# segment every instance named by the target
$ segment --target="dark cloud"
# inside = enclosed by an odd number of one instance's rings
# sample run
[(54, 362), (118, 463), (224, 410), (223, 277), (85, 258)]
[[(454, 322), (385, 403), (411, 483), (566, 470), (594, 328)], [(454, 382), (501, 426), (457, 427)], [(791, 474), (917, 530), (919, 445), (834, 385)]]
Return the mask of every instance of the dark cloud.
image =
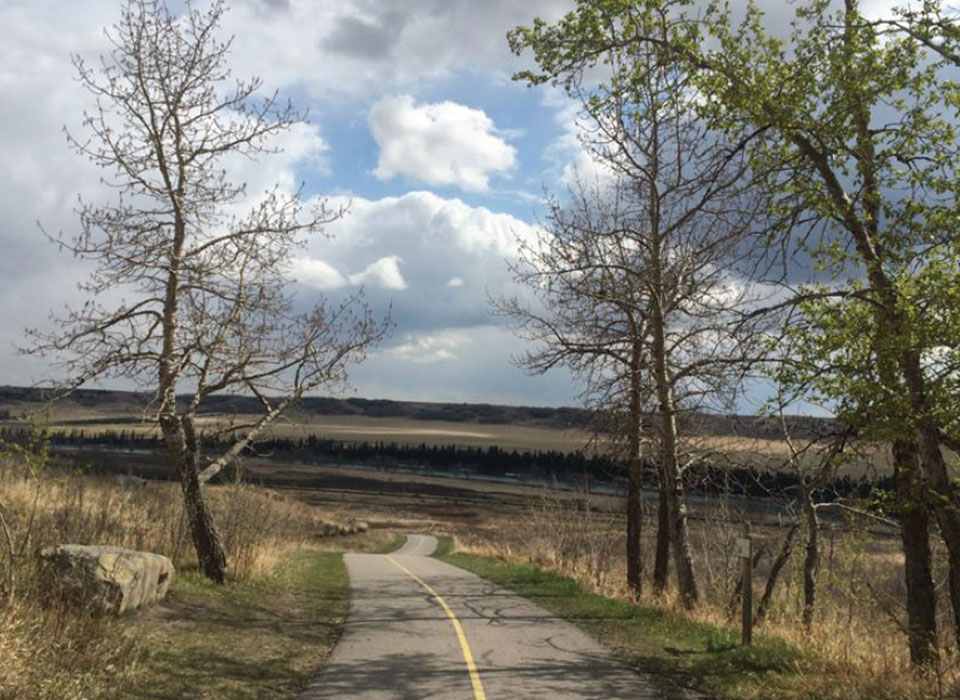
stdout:
[(403, 25), (402, 17), (392, 13), (380, 19), (392, 18), (394, 21), (390, 23), (373, 22), (351, 16), (338, 17), (334, 29), (321, 41), (321, 47), (327, 50), (361, 59), (382, 60), (387, 58), (396, 44)]

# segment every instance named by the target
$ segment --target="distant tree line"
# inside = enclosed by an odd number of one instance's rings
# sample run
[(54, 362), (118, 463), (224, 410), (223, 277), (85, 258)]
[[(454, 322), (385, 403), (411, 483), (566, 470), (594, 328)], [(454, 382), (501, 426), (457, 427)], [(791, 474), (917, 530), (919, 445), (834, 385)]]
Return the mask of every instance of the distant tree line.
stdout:
[[(481, 447), (419, 443), (414, 444), (380, 441), (342, 441), (312, 435), (302, 438), (272, 438), (258, 440), (244, 451), (242, 456), (318, 464), (350, 463), (381, 467), (385, 469), (419, 467), (474, 475), (538, 479), (546, 482), (576, 486), (584, 483), (611, 486), (624, 485), (628, 470), (627, 461), (610, 456), (576, 451), (507, 449), (496, 446)], [(790, 499), (801, 490), (797, 474), (784, 470), (766, 470), (745, 466), (718, 466), (702, 462), (685, 470), (684, 478), (689, 489), (703, 493)], [(51, 445), (111, 450), (125, 449), (160, 450), (164, 446), (159, 436), (131, 430), (112, 430), (88, 432), (80, 427), (50, 434)], [(818, 488), (815, 494), (819, 502), (831, 502), (838, 499), (867, 499), (894, 489), (892, 477), (873, 478), (838, 475)], [(234, 440), (201, 432), (200, 441), (210, 456), (221, 454)], [(0, 441), (17, 442), (26, 439), (28, 430), (20, 426), (1, 426)], [(644, 462), (647, 483), (656, 484), (656, 464)], [(224, 478), (231, 478), (233, 471), (227, 469)]]

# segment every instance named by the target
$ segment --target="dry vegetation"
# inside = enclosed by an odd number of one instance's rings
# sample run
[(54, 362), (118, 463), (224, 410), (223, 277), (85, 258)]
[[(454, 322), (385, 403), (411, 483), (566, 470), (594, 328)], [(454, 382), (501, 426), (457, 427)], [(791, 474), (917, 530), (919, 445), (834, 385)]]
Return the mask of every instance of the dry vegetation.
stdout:
[[(524, 451), (557, 451), (570, 453), (583, 450), (588, 445), (603, 451), (605, 440), (586, 430), (519, 425), (481, 424), (405, 418), (381, 418), (365, 416), (335, 416), (313, 415), (295, 412), (273, 424), (265, 434), (269, 437), (297, 440), (312, 436), (348, 443), (377, 442), (413, 445), (474, 447)], [(789, 454), (788, 444), (781, 438), (756, 437), (733, 435), (699, 435), (689, 439), (692, 448), (701, 454), (712, 455), (717, 463), (776, 470), (783, 468)], [(93, 412), (72, 410), (53, 414), (50, 429), (66, 433), (82, 429), (89, 437), (101, 433), (130, 433), (160, 438), (158, 427), (147, 422), (131, 424), (129, 415), (100, 415)], [(889, 450), (882, 446), (863, 447), (863, 454), (855, 456), (839, 467), (838, 474), (855, 478), (885, 476), (893, 473)], [(230, 426), (249, 422), (254, 416), (238, 414), (200, 416), (196, 422), (201, 430), (211, 433), (228, 431)]]
[[(919, 678), (911, 670), (905, 636), (903, 558), (895, 532), (886, 532), (862, 522), (838, 520), (824, 527), (824, 554), (820, 572), (820, 596), (811, 632), (805, 632), (801, 623), (803, 604), (801, 573), (803, 550), (798, 546), (787, 563), (771, 601), (770, 612), (758, 631), (793, 643), (807, 659), (790, 679), (769, 680), (753, 691), (756, 697), (865, 698), (910, 698), (957, 697), (960, 692), (960, 668), (954, 653), (943, 652), (938, 666), (930, 675)], [(599, 594), (626, 600), (623, 518), (615, 507), (597, 507), (596, 502), (546, 493), (518, 523), (517, 517), (489, 523), (484, 529), (456, 529), (459, 550), (528, 563), (575, 578)], [(707, 509), (700, 507), (691, 523), (691, 537), (703, 594), (703, 606), (689, 613), (669, 593), (661, 599), (654, 598), (647, 580), (642, 603), (666, 608), (675, 614), (722, 626), (737, 625), (736, 589), (740, 570), (733, 548), (742, 531), (737, 515), (722, 507)], [(754, 543), (763, 550), (754, 579), (754, 602), (759, 598), (786, 529), (769, 520), (753, 527)], [(648, 562), (653, 561), (655, 522), (651, 518), (645, 524), (644, 550)], [(947, 575), (943, 552), (938, 552), (936, 579), (943, 586)], [(950, 630), (948, 610), (941, 610), (941, 629)]]
[[(136, 681), (148, 670), (138, 663), (142, 631), (128, 620), (98, 617), (73, 611), (54, 601), (44, 601), (42, 581), (36, 569), (36, 553), (45, 546), (60, 543), (107, 544), (159, 552), (173, 558), (179, 572), (189, 572), (197, 566), (181, 511), (181, 499), (175, 483), (150, 483), (142, 486), (133, 479), (101, 479), (43, 470), (43, 457), (30, 456), (29, 460), (7, 457), (0, 460), (0, 505), (4, 521), (0, 533), (0, 660), (0, 698), (68, 698), (91, 697)], [(270, 575), (281, 561), (304, 547), (312, 550), (332, 547), (321, 537), (338, 530), (335, 521), (315, 507), (262, 488), (239, 484), (209, 488), (209, 495), (231, 564), (232, 586), (255, 584)]]
[[(625, 598), (624, 519), (621, 500), (609, 497), (562, 494), (522, 486), (305, 466), (296, 473), (305, 480), (296, 497), (242, 484), (210, 488), (210, 496), (230, 557), (234, 579), (254, 581), (271, 571), (286, 552), (312, 542), (311, 549), (388, 548), (391, 530), (449, 532), (462, 550), (529, 563), (576, 578), (598, 592), (617, 598)], [(142, 488), (129, 481), (49, 473), (30, 475), (21, 460), (6, 459), (0, 467), (0, 500), (18, 558), (15, 596), (0, 613), (0, 656), (13, 662), (0, 665), (0, 697), (20, 697), (26, 687), (36, 696), (79, 697), (127, 675), (136, 684), (138, 639), (124, 621), (78, 616), (60, 608), (39, 606), (30, 554), (53, 542), (101, 542), (157, 551), (174, 557), (181, 572), (195, 567), (174, 484), (152, 482)], [(801, 627), (800, 547), (796, 548), (781, 577), (768, 616), (759, 631), (793, 643), (804, 652), (798, 675), (752, 685), (754, 697), (867, 698), (932, 698), (958, 691), (957, 661), (946, 654), (936, 672), (918, 680), (909, 669), (904, 633), (902, 554), (895, 532), (875, 523), (833, 517), (825, 523), (818, 607), (811, 633)], [(713, 624), (736, 625), (731, 605), (739, 571), (732, 551), (745, 514), (723, 502), (694, 508), (691, 532), (705, 603), (695, 614), (682, 611), (674, 599), (653, 600), (647, 582), (644, 603)], [(764, 551), (757, 567), (754, 600), (758, 600), (786, 528), (772, 516), (751, 512), (753, 534)], [(355, 541), (313, 538), (348, 517), (369, 520), (376, 535)], [(652, 565), (655, 503), (648, 500), (644, 547), (649, 569)], [(266, 476), (285, 466), (250, 460), (251, 472)], [(946, 577), (942, 552), (936, 553), (940, 585)], [(0, 532), (0, 550), (7, 550)]]
[[(796, 547), (781, 575), (767, 618), (756, 632), (790, 642), (799, 649), (798, 673), (753, 680), (736, 693), (757, 698), (923, 698), (956, 697), (960, 690), (960, 669), (955, 656), (944, 651), (939, 668), (918, 679), (910, 668), (904, 629), (903, 557), (896, 531), (881, 524), (833, 515), (824, 522), (819, 598), (811, 633), (802, 630), (802, 547)], [(325, 468), (326, 481), (313, 483), (301, 497), (327, 503), (334, 499), (340, 507), (381, 527), (413, 531), (446, 532), (456, 537), (457, 550), (528, 563), (575, 578), (593, 590), (614, 598), (625, 599), (624, 520), (622, 500), (601, 496), (551, 492), (528, 487), (371, 472), (360, 473)], [(690, 530), (705, 604), (689, 614), (669, 594), (659, 601), (652, 596), (650, 581), (645, 579), (644, 604), (664, 608), (676, 615), (735, 629), (739, 610), (731, 608), (740, 567), (732, 553), (745, 516), (750, 518), (755, 546), (763, 549), (754, 577), (754, 603), (758, 602), (787, 528), (775, 516), (737, 511), (736, 505), (719, 502), (710, 507), (694, 506)], [(649, 571), (653, 565), (656, 501), (647, 500), (643, 547)], [(952, 646), (947, 607), (940, 610), (945, 645)], [(936, 551), (938, 585), (947, 578), (943, 551)]]

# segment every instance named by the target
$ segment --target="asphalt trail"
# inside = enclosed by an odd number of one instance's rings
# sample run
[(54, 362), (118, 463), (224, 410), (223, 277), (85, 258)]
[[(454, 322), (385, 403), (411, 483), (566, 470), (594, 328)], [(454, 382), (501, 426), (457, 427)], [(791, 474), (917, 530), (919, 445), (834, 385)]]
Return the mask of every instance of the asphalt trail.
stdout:
[(301, 696), (301, 700), (357, 698), (364, 700), (402, 699), (487, 700), (521, 698), (591, 699), (626, 698), (645, 700), (659, 697), (656, 691), (584, 633), (532, 603), (466, 571), (429, 558), (437, 543), (433, 536), (410, 535), (402, 548), (391, 555), (348, 554), (344, 557), (350, 579), (350, 607), (342, 637), (322, 671)]

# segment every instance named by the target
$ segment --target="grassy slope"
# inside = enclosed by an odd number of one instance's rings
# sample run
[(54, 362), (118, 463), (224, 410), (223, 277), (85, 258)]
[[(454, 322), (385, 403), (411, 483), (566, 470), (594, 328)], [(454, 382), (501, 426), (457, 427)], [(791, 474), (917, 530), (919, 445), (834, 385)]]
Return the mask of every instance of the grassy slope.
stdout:
[(294, 697), (307, 683), (335, 644), (346, 609), (347, 577), (340, 553), (302, 552), (288, 558), (272, 575), (244, 585), (216, 586), (192, 571), (179, 577), (169, 603), (142, 615), (133, 623), (142, 631), (140, 668), (133, 685), (119, 690), (117, 697), (170, 698), (195, 697), (214, 698), (271, 698)]
[[(170, 698), (194, 697), (215, 698), (295, 698), (326, 659), (337, 640), (347, 607), (347, 577), (341, 552), (302, 551), (286, 559), (271, 575), (247, 583), (216, 586), (195, 572), (181, 573), (166, 604), (129, 619), (135, 633), (141, 633), (139, 667), (133, 683), (118, 690), (115, 697)], [(400, 534), (379, 532), (363, 541), (352, 542), (358, 550), (389, 552), (397, 548), (405, 538)]]
[(465, 553), (450, 553), (450, 544), (443, 541), (437, 555), (442, 560), (470, 571), (507, 588), (570, 621), (594, 636), (656, 684), (666, 697), (684, 697), (684, 689), (695, 688), (716, 696), (734, 698), (780, 696), (773, 688), (780, 685), (781, 674), (789, 676), (802, 660), (802, 652), (778, 640), (762, 636), (755, 637), (754, 647), (740, 647), (738, 633), (734, 630), (690, 621), (677, 614), (603, 597), (589, 592), (575, 581), (531, 566)]

